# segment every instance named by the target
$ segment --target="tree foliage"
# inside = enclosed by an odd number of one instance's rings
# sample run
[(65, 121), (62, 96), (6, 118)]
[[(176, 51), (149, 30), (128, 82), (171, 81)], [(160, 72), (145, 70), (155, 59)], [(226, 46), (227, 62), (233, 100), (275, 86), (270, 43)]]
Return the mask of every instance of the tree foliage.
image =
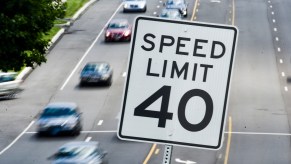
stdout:
[(49, 45), (49, 40), (45, 40), (43, 36), (54, 26), (54, 21), (58, 18), (63, 18), (65, 13), (65, 4), (60, 0), (1, 0), (0, 11), (0, 70), (4, 71), (11, 70), (18, 71), (24, 66), (31, 66), (35, 63), (39, 65), (43, 62), (46, 62), (45, 54), (46, 50)]

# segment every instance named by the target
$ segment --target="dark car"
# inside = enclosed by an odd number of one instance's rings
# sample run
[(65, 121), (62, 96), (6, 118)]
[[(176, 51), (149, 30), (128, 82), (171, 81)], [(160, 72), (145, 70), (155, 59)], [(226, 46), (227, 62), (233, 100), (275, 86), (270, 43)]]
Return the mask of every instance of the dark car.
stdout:
[(165, 7), (168, 9), (178, 9), (180, 12), (182, 16), (186, 17), (187, 15), (187, 11), (188, 3), (184, 0), (167, 0), (165, 3)]
[(181, 14), (178, 9), (163, 9), (159, 16), (160, 18), (173, 19), (181, 20), (182, 18)]
[(108, 26), (106, 27), (105, 34), (105, 40), (106, 42), (111, 41), (130, 41), (131, 39), (131, 34), (132, 32), (131, 28), (132, 28), (128, 21), (129, 20), (123, 19), (113, 19), (113, 20), (109, 22)]
[(83, 141), (73, 141), (75, 142), (70, 142), (60, 147), (56, 153), (53, 156), (49, 157), (53, 164), (102, 164), (106, 162), (105, 157), (107, 153), (101, 148), (99, 143), (97, 142), (91, 141), (87, 142)]
[(103, 62), (90, 62), (86, 64), (83, 69), (80, 76), (80, 84), (81, 86), (85, 84), (92, 83), (105, 83), (106, 85), (110, 85), (112, 84), (113, 70), (109, 63)]
[(55, 103), (51, 103), (46, 106), (40, 115), (37, 121), (37, 128), (38, 134), (47, 134), (56, 135), (62, 132), (68, 132), (71, 134), (78, 135), (80, 132), (82, 128), (81, 121), (81, 114), (76, 104), (71, 102), (57, 102)]

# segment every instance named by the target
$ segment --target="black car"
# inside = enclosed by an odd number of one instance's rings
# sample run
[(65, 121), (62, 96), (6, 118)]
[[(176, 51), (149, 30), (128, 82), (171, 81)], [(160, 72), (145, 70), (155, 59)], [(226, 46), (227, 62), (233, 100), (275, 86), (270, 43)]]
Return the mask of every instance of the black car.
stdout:
[(164, 6), (168, 9), (178, 9), (180, 12), (182, 16), (186, 17), (187, 15), (187, 11), (188, 3), (184, 0), (167, 0), (164, 5), (166, 5)]
[(98, 142), (91, 141), (87, 142), (83, 141), (73, 141), (75, 142), (70, 142), (60, 147), (56, 153), (52, 156), (47, 159), (53, 160), (52, 161), (52, 163), (55, 164), (102, 164), (106, 162), (105, 157), (107, 153), (107, 152), (103, 150)]
[(90, 62), (86, 64), (83, 69), (80, 76), (80, 84), (81, 86), (85, 84), (92, 83), (104, 83), (107, 85), (111, 85), (112, 82), (113, 70), (110, 65), (109, 63), (103, 62)]
[(37, 128), (38, 134), (47, 134), (56, 135), (62, 132), (70, 132), (70, 134), (78, 135), (80, 132), (82, 128), (81, 121), (81, 114), (76, 104), (71, 102), (54, 102), (56, 103), (51, 103), (46, 106), (40, 115), (37, 121)]

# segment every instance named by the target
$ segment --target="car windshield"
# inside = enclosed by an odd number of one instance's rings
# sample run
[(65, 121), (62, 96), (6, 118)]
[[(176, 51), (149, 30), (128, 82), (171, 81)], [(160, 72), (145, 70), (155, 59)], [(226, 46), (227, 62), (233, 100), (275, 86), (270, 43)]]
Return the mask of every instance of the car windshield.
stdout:
[(111, 28), (115, 29), (122, 28), (127, 28), (128, 26), (129, 25), (125, 22), (114, 22), (110, 23), (108, 27)]
[(15, 76), (13, 75), (0, 75), (0, 83), (7, 82), (15, 80)]
[(98, 72), (102, 73), (107, 71), (107, 69), (105, 68), (107, 68), (106, 64), (93, 64), (95, 65), (91, 64), (93, 65), (86, 65), (83, 70), (82, 72), (88, 72), (88, 71), (92, 72), (90, 71), (94, 72)]
[(166, 10), (167, 11), (163, 11), (160, 15), (160, 17), (169, 18), (174, 18), (179, 17), (179, 13), (180, 14), (178, 11), (174, 11)]
[(61, 158), (74, 158), (78, 157), (79, 158), (86, 156), (92, 155), (93, 153), (97, 155), (101, 154), (100, 153), (100, 152), (96, 150), (96, 148), (92, 146), (93, 147), (85, 146), (70, 146), (68, 147), (64, 147), (60, 149), (58, 153), (57, 153), (55, 157), (56, 159)]
[(49, 107), (45, 109), (41, 116), (42, 117), (51, 117), (66, 116), (72, 115), (76, 114), (76, 111), (74, 109), (63, 107)]
[(95, 71), (96, 65), (86, 65), (83, 70), (84, 72), (91, 71)]

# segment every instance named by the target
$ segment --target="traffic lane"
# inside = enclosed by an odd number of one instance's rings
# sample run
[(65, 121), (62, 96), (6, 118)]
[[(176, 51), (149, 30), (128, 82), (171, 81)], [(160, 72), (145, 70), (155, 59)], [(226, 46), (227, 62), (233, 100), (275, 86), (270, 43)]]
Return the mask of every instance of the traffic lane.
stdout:
[[(75, 29), (75, 35), (64, 35), (47, 55), (47, 62), (36, 68), (24, 82), (22, 86), (25, 90), (20, 94), (18, 95), (16, 99), (1, 101), (0, 130), (1, 128), (0, 137), (0, 148), (1, 150), (13, 140), (29, 123), (33, 118), (50, 100), (54, 95), (59, 86), (64, 79), (66, 74), (71, 71), (72, 67), (84, 52), (89, 45), (93, 38), (95, 33), (100, 30), (99, 24), (100, 20), (106, 19), (110, 16), (99, 14), (94, 14), (94, 18), (93, 16), (88, 17), (85, 12), (73, 25), (72, 28)], [(115, 1), (99, 1), (92, 6), (91, 9), (97, 8), (101, 8), (108, 13), (113, 12), (112, 6), (116, 6), (121, 2), (117, 0)], [(88, 19), (85, 21), (80, 21), (83, 19)]]
[[(281, 74), (282, 87), (284, 94), (283, 94), (285, 102), (289, 120), (291, 119), (290, 115), (291, 111), (291, 104), (290, 100), (291, 96), (290, 92), (291, 88), (291, 72), (290, 74), (291, 66), (291, 60), (290, 56), (291, 50), (290, 43), (291, 45), (291, 38), (287, 35), (286, 34), (290, 33), (290, 28), (291, 24), (289, 15), (285, 15), (287, 14), (291, 14), (289, 8), (291, 4), (291, 2), (286, 0), (281, 1), (275, 0), (269, 0), (268, 3), (268, 12), (270, 25), (272, 29), (274, 48), (276, 51), (276, 57), (278, 65), (278, 69)], [(291, 126), (290, 120), (289, 122), (289, 126)]]
[(280, 76), (277, 69), (277, 64), (275, 58), (275, 53), (273, 45), (270, 27), (266, 16), (267, 10), (265, 2), (253, 2), (253, 5), (250, 5), (244, 1), (237, 1), (237, 14), (238, 19), (236, 19), (237, 25), (241, 32), (239, 37), (235, 62), (232, 81), (232, 86), (230, 94), (229, 114), (233, 119), (233, 131), (240, 131), (265, 132), (272, 132), (283, 133), (289, 131), (285, 108), (282, 96), (279, 78)]
[(192, 17), (192, 20), (197, 21), (213, 23), (224, 24), (231, 24), (232, 22), (232, 0), (222, 1), (224, 0), (213, 0), (205, 1), (197, 0), (197, 9), (194, 17)]
[[(56, 99), (67, 99), (75, 101), (84, 109), (83, 115), (86, 121), (84, 129), (90, 129), (96, 125), (98, 120), (95, 118), (99, 115), (98, 112), (100, 111), (104, 111), (103, 108), (111, 114), (111, 118), (102, 118), (105, 119), (114, 120), (114, 124), (110, 124), (108, 129), (116, 128), (117, 124), (116, 122), (116, 118), (119, 112), (121, 103), (122, 91), (124, 83), (124, 78), (126, 75), (126, 70), (129, 52), (130, 44), (129, 42), (104, 42), (105, 34), (103, 30), (102, 33), (95, 44), (93, 45), (88, 54), (76, 69), (77, 71), (73, 73), (72, 77), (69, 80), (62, 91), (58, 92), (55, 96)], [(109, 63), (113, 68), (113, 84), (109, 87), (100, 85), (98, 86), (83, 87), (79, 87), (79, 80), (80, 73), (82, 69), (86, 63), (92, 61), (105, 61)], [(139, 15), (144, 13), (123, 13), (121, 8), (113, 15), (113, 19), (125, 18), (126, 19), (133, 23), (134, 19)], [(148, 12), (152, 11), (148, 6)], [(115, 96), (111, 101), (111, 96)], [(117, 87), (120, 90), (115, 91)]]
[(229, 163), (234, 163), (239, 164), (262, 163), (271, 164), (273, 163), (288, 164), (291, 162), (290, 153), (291, 149), (288, 143), (290, 139), (289, 135), (284, 136), (284, 135), (280, 136), (272, 135), (258, 135), (238, 134), (232, 134), (232, 140), (233, 144), (231, 146), (231, 150), (229, 158)]
[[(233, 132), (249, 133), (250, 132), (259, 133), (263, 132), (268, 133), (289, 133), (288, 117), (282, 95), (280, 76), (277, 67), (276, 55), (273, 43), (272, 31), (266, 14), (268, 14), (267, 6), (265, 1), (252, 1), (250, 4), (245, 1), (236, 1), (236, 23), (240, 31), (235, 64), (233, 72), (232, 87), (230, 94), (229, 112), (227, 113), (232, 117), (233, 123)], [(278, 147), (278, 145), (290, 145), (290, 140), (282, 138), (268, 138), (268, 136), (250, 134), (250, 136), (232, 134), (231, 146), (229, 156), (230, 163), (258, 163), (281, 163), (279, 162), (273, 162), (278, 158), (279, 154), (290, 154), (290, 149), (285, 146)], [(283, 158), (282, 163), (290, 163), (289, 159)]]
[(7, 164), (15, 164), (19, 163), (26, 164), (48, 164), (52, 162), (47, 158), (53, 155), (58, 149), (59, 147), (68, 142), (73, 141), (84, 141), (86, 137), (86, 134), (81, 134), (77, 137), (64, 135), (49, 137), (50, 136), (39, 137), (34, 133), (25, 133), (13, 146), (0, 156), (0, 163)]

